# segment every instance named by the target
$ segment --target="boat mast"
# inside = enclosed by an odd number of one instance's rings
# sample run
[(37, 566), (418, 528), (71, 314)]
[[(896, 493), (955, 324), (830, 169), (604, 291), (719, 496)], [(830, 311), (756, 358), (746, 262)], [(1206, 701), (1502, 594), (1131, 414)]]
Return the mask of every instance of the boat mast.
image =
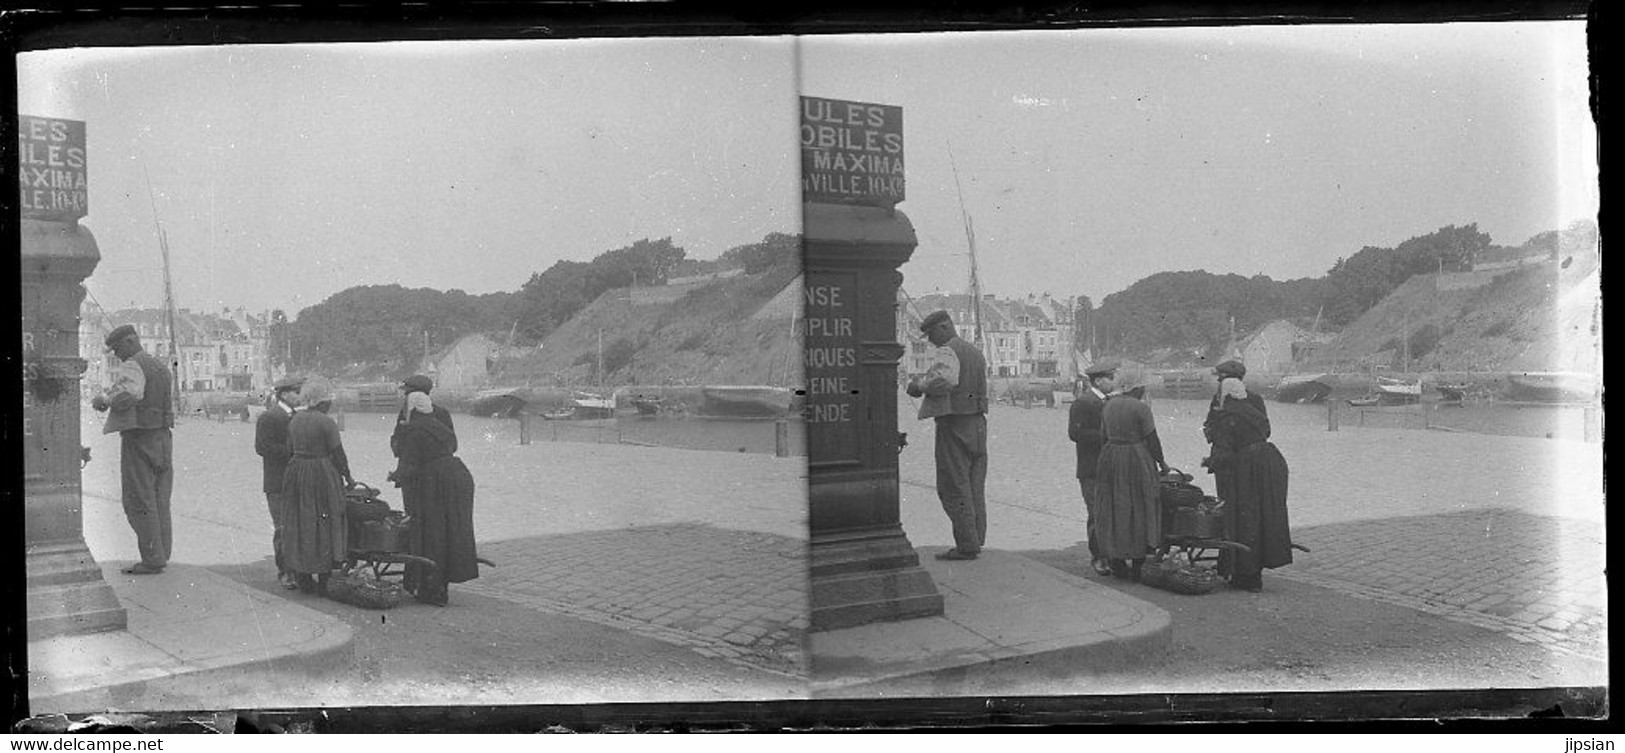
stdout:
[(173, 297), (169, 248), (167, 242), (167, 234), (158, 217), (154, 195), (146, 166), (142, 167), (149, 194), (149, 200), (152, 210), (155, 227), (158, 237), (163, 265), (164, 302), (170, 346), (171, 366), (171, 403), (178, 409), (181, 401), (182, 386), (179, 372), (180, 356), (175, 324), (175, 309)]
[(965, 207), (962, 189), (957, 171), (957, 167), (952, 155), (950, 146), (948, 150), (966, 234), (969, 260), (969, 287), (971, 298), (972, 337), (971, 342), (983, 351), (982, 298), (975, 252), (973, 222)]

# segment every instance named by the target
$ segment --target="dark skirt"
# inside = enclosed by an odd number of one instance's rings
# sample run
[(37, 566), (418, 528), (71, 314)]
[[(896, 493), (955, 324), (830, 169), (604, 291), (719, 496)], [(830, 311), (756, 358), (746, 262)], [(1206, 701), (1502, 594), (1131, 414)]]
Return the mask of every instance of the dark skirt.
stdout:
[(1098, 464), (1096, 477), (1099, 518), (1096, 529), (1099, 556), (1114, 559), (1135, 559), (1143, 557), (1160, 543), (1161, 527), (1160, 488), (1155, 462), (1145, 443), (1127, 444), (1109, 443), (1103, 447)]
[(472, 476), (464, 463), (455, 456), (445, 456), (428, 462), (401, 485), (403, 508), (414, 519), (408, 539), (410, 553), (433, 560), (437, 565), (434, 578), (428, 577), (422, 566), (408, 564), (405, 584), (415, 591), (425, 587), (431, 590), (443, 584), (464, 582), (478, 577), (472, 512), (475, 486)]
[(289, 464), (284, 476), (281, 544), (283, 565), (289, 570), (305, 574), (322, 574), (330, 571), (347, 556), (345, 502), (342, 479), (328, 458), (295, 457)]
[(1246, 545), (1252, 551), (1245, 553), (1233, 553), (1221, 559), (1221, 567), (1229, 574), (1246, 578), (1257, 574), (1263, 569), (1276, 568), (1292, 563), (1291, 538), (1287, 512), (1288, 470), (1286, 462), (1276, 446), (1268, 442), (1260, 442), (1238, 452), (1233, 465), (1217, 478), (1219, 495), (1225, 502), (1225, 536), (1229, 540)]

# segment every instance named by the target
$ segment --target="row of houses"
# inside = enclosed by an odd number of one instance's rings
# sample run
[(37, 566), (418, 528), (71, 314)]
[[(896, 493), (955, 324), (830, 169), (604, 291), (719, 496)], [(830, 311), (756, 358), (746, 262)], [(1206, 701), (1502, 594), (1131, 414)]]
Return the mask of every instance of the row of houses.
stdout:
[(104, 311), (87, 302), (81, 308), (79, 337), (81, 354), (87, 364), (85, 385), (105, 385), (116, 362), (104, 345), (105, 336), (115, 327), (128, 323), (135, 327), (146, 350), (162, 360), (169, 360), (174, 350), (182, 390), (196, 392), (224, 391), (257, 392), (265, 390), (280, 374), (267, 355), (269, 316), (257, 316), (242, 309), (223, 309), (217, 313), (180, 309), (175, 312), (173, 343), (170, 337), (168, 315), (163, 309), (123, 309), (110, 312)]
[[(105, 337), (114, 327), (129, 324), (135, 327), (146, 351), (167, 362), (173, 349), (178, 350), (177, 370), (183, 392), (263, 392), (285, 373), (269, 356), (269, 315), (257, 315), (240, 308), (207, 313), (184, 308), (175, 311), (175, 338), (172, 346), (167, 313), (162, 309), (123, 309), (107, 312), (87, 302), (81, 307), (80, 356), (88, 363), (83, 383), (89, 386), (105, 385), (116, 362), (104, 346)], [(438, 385), (451, 388), (471, 388), (485, 385), (496, 362), (506, 352), (494, 339), (482, 334), (470, 334), (422, 356), (414, 371), (434, 377)]]
[(1080, 354), (1075, 352), (1073, 314), (1067, 300), (1052, 298), (1049, 294), (1004, 300), (988, 293), (978, 302), (971, 295), (935, 292), (914, 298), (900, 288), (898, 295), (898, 342), (909, 344), (899, 368), (910, 376), (922, 374), (930, 363), (930, 344), (921, 337), (918, 327), (924, 316), (935, 310), (947, 310), (964, 339), (973, 340), (974, 322), (980, 320), (983, 351), (991, 376), (1073, 380), (1077, 377)]

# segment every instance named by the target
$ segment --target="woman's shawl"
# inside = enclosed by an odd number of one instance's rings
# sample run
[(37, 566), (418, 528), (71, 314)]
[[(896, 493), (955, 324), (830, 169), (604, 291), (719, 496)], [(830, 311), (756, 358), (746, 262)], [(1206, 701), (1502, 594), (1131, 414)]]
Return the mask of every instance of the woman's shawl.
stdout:
[(452, 429), (432, 413), (412, 412), (410, 419), (402, 427), (408, 432), (421, 432), (424, 437), (446, 454), (456, 453), (457, 445), (456, 437)]
[(1228, 398), (1224, 400), (1223, 409), (1224, 413), (1235, 418), (1259, 437), (1259, 441), (1267, 440), (1272, 432), (1268, 416), (1249, 400), (1245, 399)]

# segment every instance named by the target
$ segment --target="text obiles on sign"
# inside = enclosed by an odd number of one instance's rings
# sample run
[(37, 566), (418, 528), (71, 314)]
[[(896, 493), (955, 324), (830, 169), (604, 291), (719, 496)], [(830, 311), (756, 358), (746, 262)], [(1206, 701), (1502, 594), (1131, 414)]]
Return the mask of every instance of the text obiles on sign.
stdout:
[(85, 122), (19, 115), (19, 198), (22, 218), (71, 222), (87, 215), (88, 199), (85, 129)]
[(803, 199), (808, 202), (858, 204), (889, 208), (905, 199), (904, 157), (901, 107), (803, 96), (801, 100), (800, 136), (801, 140)]

